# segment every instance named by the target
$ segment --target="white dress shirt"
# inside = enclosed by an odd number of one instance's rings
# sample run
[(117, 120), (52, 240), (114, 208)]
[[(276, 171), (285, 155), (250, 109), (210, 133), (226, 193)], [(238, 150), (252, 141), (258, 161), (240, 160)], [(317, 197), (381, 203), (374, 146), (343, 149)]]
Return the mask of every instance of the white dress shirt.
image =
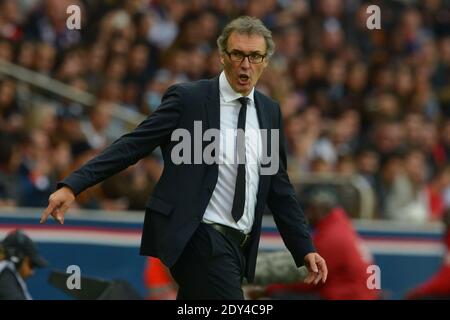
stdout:
[(233, 91), (223, 71), (219, 77), (220, 105), (220, 146), (218, 170), (218, 180), (210, 200), (203, 217), (203, 222), (208, 223), (216, 223), (228, 226), (242, 231), (247, 234), (251, 231), (254, 219), (254, 214), (259, 181), (259, 169), (262, 151), (262, 141), (259, 131), (259, 124), (254, 99), (254, 87), (248, 97), (245, 131), (246, 171), (246, 195), (244, 213), (241, 219), (237, 223), (234, 220), (231, 213), (235, 190), (238, 164), (236, 150), (236, 137), (238, 117), (241, 105), (237, 99), (244, 95)]

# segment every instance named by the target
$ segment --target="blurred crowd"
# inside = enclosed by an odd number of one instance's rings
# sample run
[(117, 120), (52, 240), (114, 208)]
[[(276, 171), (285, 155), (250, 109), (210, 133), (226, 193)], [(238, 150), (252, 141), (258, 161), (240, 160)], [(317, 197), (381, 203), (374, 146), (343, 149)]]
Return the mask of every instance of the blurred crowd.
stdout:
[[(222, 71), (215, 39), (224, 25), (233, 18), (243, 14), (258, 17), (272, 30), (277, 49), (257, 88), (280, 102), (288, 146), (290, 170), (297, 172), (361, 177), (376, 193), (376, 218), (421, 222), (439, 220), (450, 203), (450, 6), (449, 0), (397, 1), (327, 0), (74, 0), (0, 0), (0, 58), (48, 76), (95, 95), (98, 101), (91, 109), (52, 95), (0, 74), (0, 206), (22, 206), (43, 207), (59, 179), (101, 150), (119, 136), (112, 118), (113, 105), (117, 105), (149, 115), (158, 106), (167, 87), (175, 83), (214, 77)], [(141, 210), (161, 172), (161, 158), (156, 154), (82, 194), (76, 203), (83, 208)], [(381, 30), (367, 29), (367, 6), (377, 4), (381, 10)], [(81, 8), (81, 29), (68, 30), (66, 7), (74, 4)]]

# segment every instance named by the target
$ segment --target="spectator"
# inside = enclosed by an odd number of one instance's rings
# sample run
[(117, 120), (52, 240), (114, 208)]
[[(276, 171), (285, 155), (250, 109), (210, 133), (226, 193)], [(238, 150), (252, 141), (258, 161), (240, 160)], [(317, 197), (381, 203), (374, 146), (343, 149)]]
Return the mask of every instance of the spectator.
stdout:
[(408, 299), (450, 299), (450, 210), (447, 210), (443, 215), (443, 221), (445, 229), (444, 238), (445, 251), (442, 265), (440, 269), (428, 280), (407, 292), (406, 297)]
[(33, 276), (35, 268), (41, 268), (48, 265), (47, 261), (38, 253), (36, 246), (32, 240), (21, 230), (16, 230), (11, 232), (5, 237), (0, 245), (0, 300), (30, 300), (32, 299), (25, 282), (29, 277)]
[(4, 0), (0, 2), (0, 36), (12, 41), (20, 41), (23, 36), (23, 31), (21, 26), (23, 21), (23, 15), (16, 0)]
[(429, 217), (429, 205), (426, 193), (425, 178), (425, 161), (423, 153), (419, 150), (411, 150), (404, 156), (404, 172), (396, 176), (391, 189), (386, 196), (386, 216), (394, 220), (422, 223), (428, 221)]
[(362, 240), (358, 236), (344, 210), (340, 207), (334, 193), (319, 187), (309, 191), (305, 210), (313, 230), (313, 241), (318, 250), (325, 258), (329, 264), (330, 273), (326, 283), (315, 286), (309, 285), (302, 282), (289, 284), (272, 284), (267, 287), (264, 294), (275, 299), (316, 299), (339, 300), (351, 300), (358, 299), (367, 300), (378, 299), (378, 290), (372, 290), (367, 287), (367, 269), (371, 260), (370, 256), (362, 244)]
[(45, 42), (61, 50), (66, 49), (80, 42), (81, 40), (81, 34), (79, 30), (69, 30), (66, 26), (67, 15), (66, 10), (69, 5), (76, 5), (82, 8), (82, 4), (80, 1), (66, 0), (45, 0), (42, 4), (31, 16), (25, 29), (26, 37), (32, 39)]
[(19, 197), (19, 191), (18, 170), (20, 163), (20, 154), (14, 136), (1, 132), (0, 133), (0, 207), (13, 207), (17, 204)]
[(112, 142), (113, 138), (112, 133), (108, 132), (110, 128), (111, 120), (111, 115), (114, 105), (110, 103), (103, 101), (99, 101), (95, 107), (89, 112), (89, 118), (86, 120), (81, 122), (81, 130), (84, 134), (84, 138), (89, 144), (91, 148), (96, 150), (100, 150), (104, 148)]
[(28, 133), (24, 138), (21, 144), (23, 158), (19, 168), (20, 196), (18, 205), (25, 207), (44, 207), (56, 183), (53, 174), (52, 169), (49, 137), (41, 130), (37, 129)]
[(16, 84), (13, 80), (5, 79), (4, 81), (0, 80), (0, 127), (4, 130), (11, 133), (18, 133), (25, 128), (23, 126), (24, 119), (24, 115), (21, 111), (17, 102), (16, 91)]
[(170, 272), (158, 258), (148, 257), (146, 267), (144, 271), (144, 280), (148, 291), (147, 300), (175, 300), (176, 296), (177, 289), (176, 282), (172, 278)]
[(444, 195), (445, 190), (450, 187), (450, 166), (446, 166), (436, 172), (436, 173), (427, 187), (428, 200), (430, 208), (430, 220), (434, 221), (443, 219), (443, 215), (446, 208), (445, 202)]

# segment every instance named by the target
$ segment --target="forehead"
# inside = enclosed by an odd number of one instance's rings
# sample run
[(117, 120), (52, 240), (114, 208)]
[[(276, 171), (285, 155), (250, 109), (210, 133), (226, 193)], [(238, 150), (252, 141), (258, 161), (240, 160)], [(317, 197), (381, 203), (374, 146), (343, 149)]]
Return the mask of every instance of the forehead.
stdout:
[(232, 32), (228, 39), (228, 50), (239, 50), (245, 52), (255, 52), (253, 51), (266, 52), (266, 43), (264, 38), (262, 35), (254, 34), (248, 35), (250, 34), (241, 34), (236, 32)]

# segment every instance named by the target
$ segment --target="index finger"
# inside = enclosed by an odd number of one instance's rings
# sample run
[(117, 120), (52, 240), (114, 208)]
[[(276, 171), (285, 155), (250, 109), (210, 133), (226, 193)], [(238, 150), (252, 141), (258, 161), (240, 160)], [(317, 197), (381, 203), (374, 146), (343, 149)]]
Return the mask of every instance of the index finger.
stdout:
[(40, 222), (41, 224), (46, 222), (48, 218), (48, 217), (56, 208), (56, 204), (55, 204), (52, 202), (50, 202), (48, 206), (44, 212), (40, 220)]

